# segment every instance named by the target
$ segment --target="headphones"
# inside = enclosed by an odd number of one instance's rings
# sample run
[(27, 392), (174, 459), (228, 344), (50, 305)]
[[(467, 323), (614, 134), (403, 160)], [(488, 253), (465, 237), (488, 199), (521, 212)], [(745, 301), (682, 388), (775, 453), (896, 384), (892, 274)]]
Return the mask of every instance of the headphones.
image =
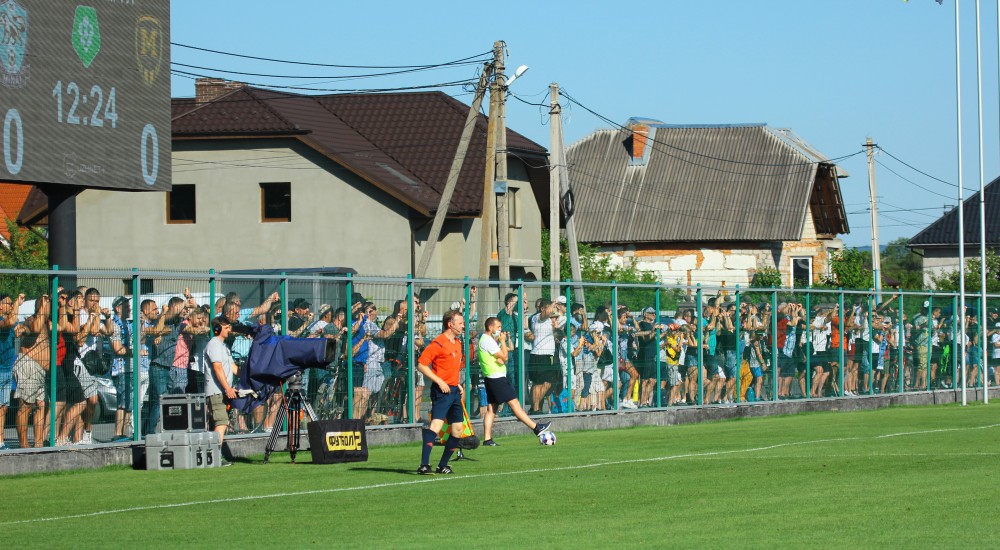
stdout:
[(219, 324), (213, 324), (212, 330), (214, 335), (216, 336), (220, 335), (222, 331), (223, 325)]

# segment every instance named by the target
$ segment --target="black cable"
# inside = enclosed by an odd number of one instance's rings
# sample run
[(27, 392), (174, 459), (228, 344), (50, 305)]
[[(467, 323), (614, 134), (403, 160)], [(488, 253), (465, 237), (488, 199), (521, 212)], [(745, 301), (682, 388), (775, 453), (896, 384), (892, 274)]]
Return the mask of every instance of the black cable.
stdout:
[(171, 45), (194, 50), (247, 59), (288, 64), (321, 67), (363, 69), (406, 69), (452, 65), (493, 54), (492, 50), (445, 63), (418, 65), (396, 65), (392, 66), (368, 65), (353, 65), (329, 64), (284, 60), (254, 56), (216, 50), (173, 42), (170, 42)]
[[(323, 76), (287, 75), (278, 75), (263, 73), (256, 73), (214, 68), (187, 64), (172, 61), (171, 65), (175, 66), (229, 74), (270, 78), (337, 81), (338, 80), (352, 80), (405, 74), (428, 70), (434, 70), (446, 67), (437, 66), (425, 67), (378, 73), (372, 73), (357, 75)], [(461, 65), (478, 64), (476, 60), (471, 62), (464, 63)]]
[[(759, 163), (735, 160), (722, 158), (691, 151), (654, 139), (647, 138), (647, 143), (659, 144), (672, 149), (692, 155), (719, 161), (737, 164), (771, 167), (780, 166), (810, 166), (818, 164), (833, 164), (839, 160), (844, 160), (858, 154), (863, 151), (819, 161), (810, 161), (798, 163)], [(594, 111), (581, 103), (572, 96), (564, 91), (559, 92), (569, 100), (595, 116), (617, 128), (631, 133), (630, 129)]]
[[(931, 175), (909, 164), (890, 153), (880, 146), (876, 144), (875, 147), (898, 162), (911, 169), (929, 178), (944, 184), (957, 188), (957, 184), (946, 181)], [(963, 190), (975, 192), (979, 190), (976, 189), (968, 188), (963, 188)]]
[[(348, 93), (379, 93), (416, 90), (462, 86), (472, 81), (469, 80), (456, 81), (432, 84), (390, 88), (344, 89), (317, 88), (301, 86), (279, 85), (247, 82), (243, 84), (263, 89), (293, 90), (319, 92)], [(170, 73), (180, 76), (193, 79), (202, 78), (208, 78), (211, 76), (172, 69)], [(300, 98), (304, 96), (298, 95), (293, 98)]]
[(929, 193), (945, 198), (955, 198), (950, 196), (939, 193), (923, 186), (903, 176), (877, 159), (875, 159), (875, 162), (884, 168), (904, 181), (913, 185)]

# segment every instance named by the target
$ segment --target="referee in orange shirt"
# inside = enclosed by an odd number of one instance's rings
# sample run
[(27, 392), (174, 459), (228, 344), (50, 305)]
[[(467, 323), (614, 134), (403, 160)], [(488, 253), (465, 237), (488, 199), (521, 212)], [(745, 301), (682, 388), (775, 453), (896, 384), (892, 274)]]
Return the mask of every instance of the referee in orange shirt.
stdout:
[[(442, 316), (442, 324), (445, 330), (428, 345), (419, 358), (417, 368), (424, 377), (432, 382), (431, 391), (431, 421), (429, 427), (423, 430), (422, 461), (416, 473), (423, 475), (454, 473), (448, 464), (463, 435), (464, 414), (461, 401), (464, 397), (464, 390), (459, 383), (459, 374), (463, 364), (463, 344), (460, 338), (464, 334), (465, 322), (462, 313), (456, 310), (449, 310)], [(439, 432), (446, 420), (451, 424), (451, 436), (446, 443), (442, 457), (436, 470), (432, 470), (430, 464), (430, 455)]]

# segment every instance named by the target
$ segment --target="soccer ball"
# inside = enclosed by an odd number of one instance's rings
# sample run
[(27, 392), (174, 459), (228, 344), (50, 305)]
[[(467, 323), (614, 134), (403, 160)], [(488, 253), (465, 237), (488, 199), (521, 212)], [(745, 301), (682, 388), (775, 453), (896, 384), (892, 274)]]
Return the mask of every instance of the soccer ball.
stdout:
[(545, 445), (551, 446), (556, 444), (556, 435), (552, 432), (547, 431), (540, 433), (538, 437), (540, 444)]

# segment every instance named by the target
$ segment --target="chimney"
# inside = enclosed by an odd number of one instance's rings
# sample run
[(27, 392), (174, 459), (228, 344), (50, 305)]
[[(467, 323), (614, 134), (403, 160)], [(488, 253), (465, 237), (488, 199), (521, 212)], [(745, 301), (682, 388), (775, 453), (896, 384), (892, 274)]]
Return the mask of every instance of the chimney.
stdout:
[(649, 126), (642, 124), (636, 124), (631, 126), (632, 134), (632, 159), (634, 162), (638, 162), (642, 160), (644, 155), (648, 137), (649, 135)]
[(212, 101), (233, 90), (245, 87), (245, 83), (216, 78), (198, 78), (195, 83), (196, 99), (196, 104), (200, 105)]

